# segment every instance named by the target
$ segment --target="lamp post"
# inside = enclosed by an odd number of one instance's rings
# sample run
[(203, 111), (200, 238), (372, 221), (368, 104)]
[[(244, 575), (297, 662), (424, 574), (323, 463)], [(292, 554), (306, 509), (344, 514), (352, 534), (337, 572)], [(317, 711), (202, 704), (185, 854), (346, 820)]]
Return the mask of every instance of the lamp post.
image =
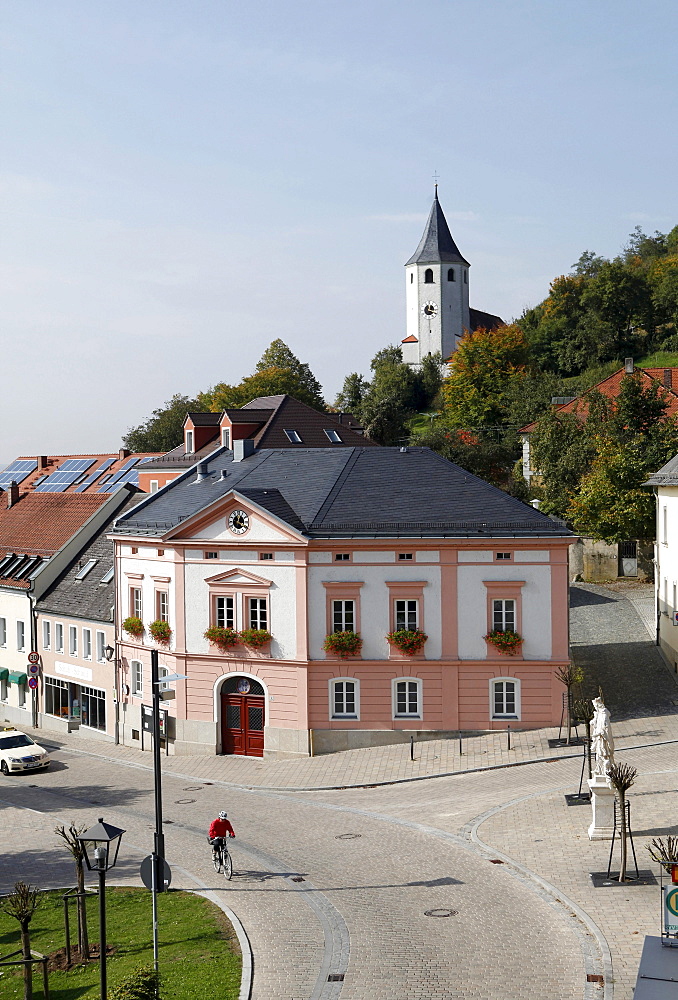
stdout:
[(116, 864), (122, 835), (125, 831), (105, 822), (100, 818), (96, 824), (77, 838), (82, 846), (87, 868), (98, 872), (99, 882), (100, 963), (100, 988), (101, 1000), (107, 1000), (106, 947), (106, 925), (105, 888), (106, 872)]
[[(151, 654), (151, 674), (153, 725), (154, 796), (155, 800), (155, 824), (153, 860), (155, 875), (154, 903), (156, 892), (166, 892), (164, 876), (165, 854), (162, 809), (162, 782), (160, 740), (160, 700), (172, 700), (175, 696), (172, 690), (161, 690), (161, 686), (173, 681), (187, 678), (187, 676), (176, 673), (166, 674), (161, 680), (159, 672), (159, 658), (157, 649), (152, 649)], [(168, 740), (168, 732), (164, 738)]]

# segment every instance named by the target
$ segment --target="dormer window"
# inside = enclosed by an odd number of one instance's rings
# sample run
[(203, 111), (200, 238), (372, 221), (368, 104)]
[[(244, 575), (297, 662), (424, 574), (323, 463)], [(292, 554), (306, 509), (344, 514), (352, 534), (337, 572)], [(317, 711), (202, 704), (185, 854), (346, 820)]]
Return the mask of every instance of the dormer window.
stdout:
[(284, 429), (284, 432), (291, 444), (292, 443), (302, 443), (302, 439), (297, 431), (292, 429)]
[(324, 431), (330, 442), (335, 443), (343, 443), (342, 439), (336, 430), (332, 429), (325, 428)]
[(221, 441), (222, 447), (226, 448), (230, 448), (230, 428), (222, 428), (221, 435)]
[(424, 283), (434, 283), (434, 276), (432, 268), (426, 268), (424, 275)]
[(455, 272), (453, 268), (449, 268), (448, 271), (447, 278), (448, 282), (454, 282), (456, 279)]
[(185, 435), (185, 450), (187, 454), (194, 453), (194, 434), (193, 430), (186, 430)]

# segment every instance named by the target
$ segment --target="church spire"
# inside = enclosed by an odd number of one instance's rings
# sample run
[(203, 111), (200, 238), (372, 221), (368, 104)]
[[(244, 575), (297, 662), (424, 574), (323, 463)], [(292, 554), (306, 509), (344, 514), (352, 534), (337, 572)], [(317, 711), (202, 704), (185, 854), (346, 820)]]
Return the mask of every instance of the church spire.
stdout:
[(418, 263), (438, 263), (444, 261), (460, 263), (469, 266), (467, 262), (460, 253), (453, 239), (443, 212), (439, 202), (437, 190), (438, 186), (436, 181), (433, 202), (422, 238), (414, 254), (407, 262), (406, 266)]

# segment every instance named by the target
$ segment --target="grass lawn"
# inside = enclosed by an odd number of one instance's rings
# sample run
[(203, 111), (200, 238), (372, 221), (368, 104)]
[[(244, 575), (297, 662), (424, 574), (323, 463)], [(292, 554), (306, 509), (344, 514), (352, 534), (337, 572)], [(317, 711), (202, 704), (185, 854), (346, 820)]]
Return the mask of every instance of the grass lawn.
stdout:
[[(208, 997), (212, 1000), (237, 1000), (241, 973), (241, 959), (237, 939), (224, 913), (206, 899), (181, 891), (171, 891), (158, 897), (160, 970), (163, 981), (162, 996), (177, 1000), (192, 1000), (197, 997)], [(109, 991), (140, 965), (153, 965), (151, 895), (146, 889), (124, 888), (106, 888), (108, 946), (118, 949), (107, 961)], [(62, 893), (46, 893), (31, 923), (31, 947), (47, 956), (65, 946)], [(99, 962), (92, 961), (67, 971), (49, 972), (50, 1000), (99, 1000)], [(23, 998), (22, 970), (11, 967), (0, 969), (0, 1000)], [(19, 924), (0, 910), (0, 957), (20, 948)], [(88, 925), (91, 944), (98, 943), (98, 897), (88, 899)], [(35, 1000), (43, 999), (41, 966), (34, 966), (33, 994)], [(78, 937), (75, 907), (71, 904), (71, 938)]]

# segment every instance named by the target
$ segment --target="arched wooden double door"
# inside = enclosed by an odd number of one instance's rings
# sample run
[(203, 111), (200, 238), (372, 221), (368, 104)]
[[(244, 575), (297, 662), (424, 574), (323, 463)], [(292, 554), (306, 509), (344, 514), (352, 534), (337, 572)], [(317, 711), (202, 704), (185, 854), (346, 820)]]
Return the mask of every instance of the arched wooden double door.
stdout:
[(223, 754), (245, 755), (263, 757), (264, 745), (265, 702), (263, 686), (258, 682), (245, 676), (235, 676), (227, 679), (221, 687), (221, 742)]

